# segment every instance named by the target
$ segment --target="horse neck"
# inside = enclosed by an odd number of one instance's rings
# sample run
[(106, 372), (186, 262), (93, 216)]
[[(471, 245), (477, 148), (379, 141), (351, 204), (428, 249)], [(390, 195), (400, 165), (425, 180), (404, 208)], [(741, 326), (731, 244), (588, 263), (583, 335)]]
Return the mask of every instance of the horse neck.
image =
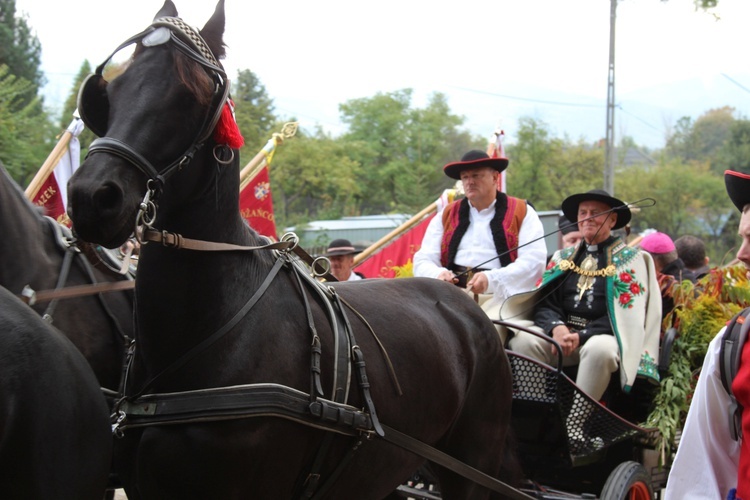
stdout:
[[(155, 363), (175, 358), (175, 345), (188, 346), (194, 345), (217, 329), (237, 312), (263, 279), (271, 265), (268, 254), (260, 256), (254, 252), (213, 252), (166, 248), (153, 242), (142, 247), (139, 262), (136, 295), (139, 345), (143, 356), (159, 359)], [(198, 197), (181, 206), (171, 206), (169, 185), (165, 186), (163, 198), (165, 206), (160, 205), (155, 226), (160, 230), (178, 232), (187, 238), (244, 245), (257, 245), (263, 243), (244, 223), (239, 213), (239, 189), (238, 170), (220, 172), (217, 179), (212, 177)], [(212, 168), (216, 166), (200, 166), (199, 168)]]
[(51, 239), (46, 236), (46, 222), (33, 205), (26, 199), (21, 191), (12, 183), (7, 175), (0, 175), (0, 233), (2, 240), (0, 247), (0, 284), (16, 293), (20, 292), (20, 288), (27, 284), (42, 286), (55, 278), (57, 259), (52, 257)]

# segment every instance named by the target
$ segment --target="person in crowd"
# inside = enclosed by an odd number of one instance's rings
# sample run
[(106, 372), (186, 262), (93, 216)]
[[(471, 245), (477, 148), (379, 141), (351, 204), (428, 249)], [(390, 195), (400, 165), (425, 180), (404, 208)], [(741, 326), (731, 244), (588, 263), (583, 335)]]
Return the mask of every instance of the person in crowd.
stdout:
[(709, 264), (709, 258), (706, 254), (705, 244), (702, 239), (691, 235), (683, 235), (674, 242), (678, 256), (682, 259), (687, 269), (693, 272), (697, 280), (708, 274), (710, 269)]
[[(747, 340), (742, 347), (739, 368), (731, 386), (737, 402), (744, 409), (740, 423), (740, 439), (734, 440), (730, 425), (734, 411), (730, 396), (722, 385), (720, 354), (724, 330), (723, 328), (709, 344), (685, 423), (677, 452), (668, 479), (665, 499), (670, 500), (734, 499), (750, 500), (750, 439), (744, 439), (750, 436), (750, 344)], [(730, 199), (740, 212), (739, 235), (742, 241), (736, 258), (750, 268), (750, 175), (728, 170), (725, 173), (725, 184)]]
[(439, 279), (462, 287), (471, 292), (491, 319), (499, 319), (499, 307), (506, 298), (517, 293), (530, 290), (543, 273), (547, 254), (543, 226), (536, 211), (524, 200), (510, 196), (498, 190), (498, 178), (508, 165), (507, 158), (491, 158), (481, 150), (468, 151), (459, 161), (446, 164), (442, 170), (449, 177), (461, 180), (466, 197), (448, 205), (430, 221), (419, 250), (414, 256), (414, 275)]
[(564, 215), (560, 215), (558, 222), (558, 227), (561, 233), (562, 247), (565, 248), (574, 247), (578, 245), (582, 239), (582, 235), (577, 225), (577, 224), (570, 222)]
[(694, 273), (688, 269), (678, 255), (674, 242), (667, 234), (657, 231), (646, 235), (641, 241), (639, 247), (653, 256), (662, 299), (662, 317), (664, 318), (674, 309), (673, 287), (685, 280), (695, 283), (696, 279)]
[(361, 273), (353, 271), (354, 257), (358, 252), (349, 240), (343, 239), (335, 239), (329, 245), (326, 251), (325, 255), (331, 263), (331, 273), (339, 281), (352, 281), (361, 280), (366, 277)]
[[(620, 387), (628, 393), (639, 376), (658, 383), (658, 358), (661, 316), (661, 304), (655, 268), (651, 256), (625, 244), (620, 238), (613, 235), (612, 231), (625, 226), (631, 218), (631, 212), (626, 203), (609, 195), (606, 191), (598, 189), (570, 196), (563, 201), (562, 210), (568, 219), (577, 222), (583, 238), (579, 246), (560, 249), (554, 254), (538, 288), (532, 292), (511, 297), (500, 310), (502, 318), (551, 337), (561, 349), (565, 366), (578, 365), (576, 384), (594, 400), (600, 400), (610, 382), (611, 374), (619, 370)], [(551, 343), (524, 331), (518, 331), (509, 341), (509, 349), (554, 366), (557, 362), (557, 348)]]

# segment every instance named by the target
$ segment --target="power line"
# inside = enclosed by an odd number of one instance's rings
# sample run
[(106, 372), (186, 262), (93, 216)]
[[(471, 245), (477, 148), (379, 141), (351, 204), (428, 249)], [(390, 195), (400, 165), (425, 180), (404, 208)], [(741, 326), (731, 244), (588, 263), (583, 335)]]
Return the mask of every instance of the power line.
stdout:
[(592, 104), (576, 103), (557, 101), (553, 101), (513, 96), (485, 91), (454, 86), (448, 86), (450, 87), (469, 92), (488, 95), (505, 98), (513, 100), (532, 102), (545, 104), (565, 106), (600, 108), (604, 106), (597, 104)]
[(730, 77), (726, 74), (725, 73), (721, 73), (722, 77), (723, 76), (739, 87), (745, 91), (750, 93), (750, 89), (747, 88), (735, 80)]

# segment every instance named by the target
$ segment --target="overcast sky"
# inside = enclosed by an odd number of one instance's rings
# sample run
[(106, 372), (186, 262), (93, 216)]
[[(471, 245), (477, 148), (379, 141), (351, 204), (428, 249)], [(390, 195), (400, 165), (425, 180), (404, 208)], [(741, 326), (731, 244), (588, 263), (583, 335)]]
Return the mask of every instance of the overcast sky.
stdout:
[[(228, 55), (224, 62), (231, 78), (240, 69), (250, 69), (261, 79), (281, 118), (296, 116), (311, 131), (317, 124), (334, 134), (342, 130), (337, 106), (347, 100), (407, 88), (414, 89), (413, 106), (422, 107), (433, 92), (446, 93), (452, 112), (465, 117), (465, 128), (487, 138), (499, 124), (512, 143), (520, 116), (534, 117), (547, 123), (553, 136), (593, 141), (605, 136), (610, 19), (610, 0), (461, 0), (457, 1), (387, 0), (364, 2), (353, 0), (306, 0), (270, 1), (226, 0)], [(617, 9), (616, 44), (616, 137), (631, 136), (640, 144), (654, 148), (662, 147), (669, 129), (682, 115), (696, 118), (708, 109), (729, 105), (743, 118), (750, 114), (750, 72), (746, 52), (750, 44), (750, 0), (720, 0), (714, 16), (694, 9), (693, 0), (620, 0)], [(158, 0), (70, 0), (63, 2), (15, 0), (19, 13), (25, 13), (41, 42), (47, 104), (58, 109), (67, 96), (74, 77), (85, 58), (96, 66), (122, 41), (146, 27), (163, 3)], [(201, 27), (215, 9), (212, 0), (174, 0), (181, 17), (190, 24)]]

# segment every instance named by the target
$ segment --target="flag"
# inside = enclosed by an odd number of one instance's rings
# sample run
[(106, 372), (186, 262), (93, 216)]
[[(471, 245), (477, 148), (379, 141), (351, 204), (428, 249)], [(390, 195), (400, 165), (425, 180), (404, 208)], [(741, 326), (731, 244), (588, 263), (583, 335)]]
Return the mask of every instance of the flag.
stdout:
[(78, 137), (84, 129), (83, 121), (77, 116), (67, 128), (59, 142), (26, 191), (27, 197), (35, 204), (44, 208), (47, 215), (55, 219), (60, 223), (70, 226), (71, 222), (66, 213), (67, 201), (67, 182), (80, 164), (80, 144)]
[(260, 234), (277, 240), (277, 238), (269, 173), (269, 165), (265, 164), (240, 192), (240, 211), (241, 215), (248, 223), (248, 224)]
[[(428, 212), (427, 216), (422, 215), (421, 222), (418, 217), (416, 225), (393, 240), (386, 246), (354, 267), (367, 278), (395, 278), (395, 267), (402, 267), (412, 262), (414, 254), (420, 249), (423, 237), (432, 218), (441, 213), (444, 207), (453, 200), (456, 194), (455, 190), (446, 190), (437, 201), (420, 213)], [(414, 218), (401, 226), (407, 226), (414, 223)]]
[[(503, 130), (498, 129), (494, 132), (493, 137), (488, 144), (487, 153), (490, 158), (507, 158), (503, 146), (504, 134)], [(497, 189), (501, 192), (506, 193), (506, 172), (505, 170), (499, 175)]]
[[(271, 138), (256, 156), (243, 170), (240, 174), (241, 179), (239, 208), (241, 215), (259, 234), (278, 240), (276, 231), (269, 171), (270, 167), (277, 145), (283, 142), (284, 137), (283, 133), (274, 133)], [(296, 132), (296, 124), (293, 133)]]

